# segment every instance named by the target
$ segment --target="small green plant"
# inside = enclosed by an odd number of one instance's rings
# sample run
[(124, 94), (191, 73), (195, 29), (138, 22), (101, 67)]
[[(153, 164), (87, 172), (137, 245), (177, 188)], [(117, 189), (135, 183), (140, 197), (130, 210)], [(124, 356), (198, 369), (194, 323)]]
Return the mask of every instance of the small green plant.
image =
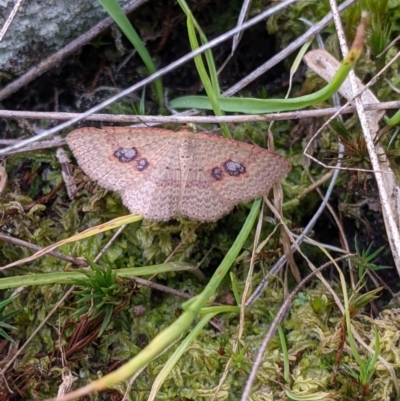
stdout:
[(252, 360), (248, 353), (248, 346), (239, 346), (235, 352), (230, 346), (225, 347), (226, 354), (221, 358), (227, 360), (230, 358), (232, 358), (231, 370), (235, 372), (239, 372), (247, 374), (250, 374), (252, 364)]
[(104, 270), (101, 269), (92, 262), (89, 262), (91, 270), (81, 270), (88, 277), (83, 279), (74, 279), (73, 284), (84, 288), (81, 290), (73, 291), (82, 297), (78, 301), (79, 309), (73, 314), (79, 316), (87, 313), (90, 319), (95, 319), (104, 314), (104, 318), (99, 333), (100, 337), (110, 322), (113, 315), (124, 307), (128, 303), (131, 296), (132, 290), (125, 285), (123, 279), (117, 277), (116, 272), (109, 266)]
[(345, 372), (353, 378), (359, 385), (359, 392), (362, 397), (367, 396), (370, 392), (370, 383), (374, 374), (375, 374), (376, 364), (380, 351), (380, 344), (379, 335), (376, 326), (374, 326), (374, 351), (373, 355), (369, 355), (366, 361), (361, 358), (357, 350), (351, 342), (350, 345), (355, 361), (356, 360), (358, 367), (358, 372), (354, 369), (347, 365), (343, 365)]
[[(361, 169), (371, 169), (371, 164), (364, 136), (360, 130), (354, 131), (347, 128), (344, 123), (337, 119), (331, 122), (329, 128), (333, 134), (339, 138), (344, 147), (343, 158), (343, 164), (347, 167)], [(398, 149), (394, 146), (389, 150), (390, 144), (386, 150), (386, 156), (391, 162), (395, 162), (400, 154)], [(374, 144), (382, 143), (384, 132), (383, 129), (374, 139)], [(392, 124), (396, 118), (393, 116), (390, 122)], [(389, 144), (395, 140), (395, 138), (388, 140)]]
[(372, 252), (372, 244), (370, 244), (366, 250), (361, 251), (356, 236), (354, 240), (355, 250), (358, 255), (350, 259), (357, 265), (359, 278), (361, 280), (367, 270), (371, 270), (375, 271), (392, 268), (389, 266), (384, 266), (375, 264), (375, 262), (379, 256), (385, 248), (385, 245)]
[(334, 119), (329, 126), (332, 133), (339, 138), (344, 147), (343, 161), (346, 167), (353, 168), (371, 169), (369, 156), (364, 137), (360, 132), (354, 133), (349, 131), (344, 124), (338, 119)]

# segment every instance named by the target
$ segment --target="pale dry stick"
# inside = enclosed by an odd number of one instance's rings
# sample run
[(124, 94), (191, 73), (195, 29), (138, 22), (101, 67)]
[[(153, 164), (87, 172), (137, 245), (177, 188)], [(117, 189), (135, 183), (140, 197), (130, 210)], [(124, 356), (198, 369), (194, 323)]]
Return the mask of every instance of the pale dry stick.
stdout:
[[(244, 0), (240, 12), (237, 24), (237, 26), (241, 26), (244, 22), (248, 14), (250, 8), (251, 2), (251, 0)], [(239, 44), (243, 31), (236, 33), (233, 38), (232, 44), (231, 57), (234, 54)]]
[[(294, 299), (297, 294), (313, 276), (321, 273), (321, 271), (332, 264), (331, 260), (317, 269), (308, 274), (294, 289), (285, 300), (276, 315), (269, 327), (268, 331), (264, 337), (256, 358), (253, 364), (251, 372), (249, 376), (240, 401), (249, 401), (251, 392), (256, 376), (258, 370), (261, 365), (263, 358), (267, 348), (275, 333), (278, 326), (284, 319), (289, 310)], [(347, 258), (349, 256), (345, 255), (334, 260), (339, 261)]]
[(5, 168), (6, 162), (5, 160), (0, 160), (0, 194), (3, 192), (6, 187), (8, 180), (8, 176)]
[[(306, 42), (313, 36), (329, 24), (332, 18), (332, 13), (329, 13), (305, 33), (289, 45), (277, 55), (273, 57), (226, 91), (221, 96), (227, 97), (231, 96), (245, 87), (271, 68), (286, 58), (294, 51)], [(339, 6), (341, 12), (357, 1), (355, 0), (347, 0)]]
[[(293, 244), (290, 249), (295, 253), (297, 246), (301, 244), (306, 236), (312, 229), (320, 216), (324, 210), (330, 198), (332, 192), (335, 185), (339, 170), (338, 170), (334, 170), (334, 174), (331, 181), (329, 185), (325, 196), (320, 206), (317, 211), (304, 229), (302, 233), (298, 237), (296, 241), (296, 245)], [(283, 255), (275, 264), (258, 286), (246, 303), (246, 307), (250, 307), (261, 295), (267, 286), (271, 277), (275, 276), (281, 269), (287, 261), (286, 256), (287, 255)]]
[[(191, 59), (196, 55), (201, 53), (200, 49), (204, 51), (225, 40), (234, 34), (241, 31), (258, 22), (262, 19), (257, 16), (243, 25), (236, 28), (217, 38), (174, 63), (171, 64), (171, 68), (165, 71), (168, 67), (161, 70), (147, 79), (124, 91), (124, 94), (115, 99), (115, 97), (109, 99), (109, 103), (99, 105), (85, 113), (82, 119), (96, 111), (107, 106), (113, 102), (140, 88), (165, 74), (180, 64), (178, 62), (184, 58), (189, 57), (185, 62)], [(332, 17), (328, 14), (325, 18), (315, 25), (314, 29), (301, 36), (298, 40), (291, 45), (287, 47), (286, 51), (278, 57), (275, 57), (261, 67), (260, 67), (246, 78), (224, 93), (224, 97), (230, 95), (238, 91), (270, 68), (275, 65), (298, 47), (300, 46), (318, 31), (327, 25)], [(29, 82), (37, 76), (37, 72), (39, 76), (44, 71), (38, 67), (29, 72), (0, 91), (0, 100), (4, 98)], [(66, 55), (80, 46), (80, 41), (86, 44), (86, 37), (81, 37), (58, 53), (43, 62), (43, 68), (46, 70), (54, 65), (54, 60), (58, 61)], [(267, 16), (271, 15), (294, 2), (294, 0), (287, 0), (287, 1), (275, 7), (273, 7), (260, 15)], [(105, 27), (102, 26), (95, 31), (96, 27), (84, 35), (92, 38)], [(343, 10), (352, 4), (356, 0), (348, 0), (341, 5), (339, 9)], [(53, 134), (52, 131), (45, 136)], [(139, 4), (134, 4), (136, 8)], [(76, 122), (81, 119), (73, 121)]]
[[(317, 54), (314, 52), (307, 54), (306, 59), (307, 64), (316, 72), (326, 80), (329, 80), (334, 74), (339, 65), (338, 61), (328, 54)], [(379, 131), (379, 120), (383, 117), (383, 113), (376, 111), (368, 111), (368, 115), (367, 124), (374, 134)], [(396, 183), (395, 179), (392, 179), (393, 173), (388, 166), (388, 162), (380, 164), (380, 169), (385, 175), (385, 180), (389, 191), (394, 188), (396, 190), (398, 184)], [(357, 84), (358, 90), (356, 91), (362, 93), (362, 102), (377, 102), (378, 100), (372, 93), (370, 90), (366, 90), (362, 83), (358, 80)], [(350, 79), (347, 79), (339, 90), (346, 99), (350, 99), (354, 98), (351, 86)], [(399, 201), (393, 198), (393, 209), (395, 209)], [(322, 70), (319, 65), (321, 60), (324, 60), (324, 67)], [(384, 154), (382, 149), (377, 149), (375, 153)], [(376, 77), (374, 77), (367, 86), (370, 86), (375, 81)], [(330, 119), (320, 128), (322, 129), (330, 120)], [(352, 275), (352, 282), (354, 286), (354, 279)], [(318, 130), (314, 137), (321, 131)], [(307, 156), (313, 158), (313, 157), (307, 154)], [(388, 236), (390, 237), (390, 232), (388, 232)], [(308, 148), (309, 143), (306, 148)]]
[[(372, 166), (375, 171), (375, 177), (379, 191), (384, 219), (386, 228), (388, 231), (389, 243), (392, 251), (392, 255), (399, 275), (400, 277), (400, 233), (396, 222), (397, 220), (394, 215), (391, 206), (389, 196), (386, 190), (382, 172), (380, 168), (379, 159), (375, 149), (375, 145), (368, 124), (361, 100), (357, 98), (356, 101), (356, 105), (359, 110), (359, 118), (364, 135), (365, 141)], [(358, 91), (357, 90), (354, 73), (350, 78), (352, 82), (354, 93)]]
[[(393, 258), (399, 275), (400, 277), (400, 234), (392, 208), (385, 184), (374, 142), (370, 129), (367, 118), (361, 99), (358, 96), (355, 101), (360, 122), (363, 132), (365, 141), (372, 167), (375, 172), (375, 177), (377, 184), (381, 201), (383, 217), (384, 217), (386, 229), (388, 230), (388, 236)], [(337, 6), (334, 0), (330, 0), (331, 6), (333, 12), (335, 25), (339, 35), (344, 38), (343, 28), (337, 12)], [(354, 95), (358, 93), (358, 88), (355, 75), (353, 71), (351, 71), (349, 76)], [(347, 45), (344, 39), (341, 43), (342, 53), (347, 52)]]
[[(355, 106), (350, 105), (343, 107), (333, 107), (321, 109), (316, 109), (264, 114), (260, 114), (213, 116), (209, 116), (189, 115), (182, 113), (178, 115), (162, 116), (157, 115), (151, 116), (122, 115), (102, 114), (93, 114), (83, 119), (85, 121), (99, 121), (105, 123), (139, 123), (154, 124), (178, 123), (182, 124), (187, 123), (214, 123), (225, 122), (232, 123), (255, 122), (276, 121), (307, 118), (313, 117), (317, 118), (331, 115), (338, 112), (341, 114), (353, 114), (356, 110)], [(44, 119), (61, 120), (66, 120), (78, 117), (82, 113), (44, 112), (37, 112), (10, 110), (0, 110), (0, 118), (17, 119), (27, 119), (40, 120)], [(400, 101), (390, 101), (379, 103), (369, 103), (364, 105), (366, 111), (396, 109), (400, 109)], [(0, 145), (12, 145), (20, 141), (19, 140), (5, 139), (0, 139)]]
[(90, 115), (102, 109), (149, 84), (155, 80), (172, 71), (176, 68), (191, 60), (198, 55), (228, 39), (238, 32), (254, 25), (273, 14), (296, 2), (296, 0), (287, 0), (263, 12), (245, 23), (241, 27), (237, 27), (214, 39), (175, 61), (148, 77), (126, 89), (121, 92), (81, 114), (81, 115), (44, 132), (38, 135), (6, 148), (0, 150), (0, 155), (6, 154), (10, 151), (22, 148), (28, 144), (38, 141), (56, 133), (69, 126), (84, 119)]
[[(303, 237), (303, 242), (309, 244), (309, 245), (313, 245), (317, 244), (318, 246), (331, 251), (343, 254), (343, 253), (348, 255), (349, 257), (356, 256), (356, 254), (349, 254), (348, 252), (341, 248), (328, 244), (317, 241), (306, 236)], [(291, 233), (291, 234), (296, 240), (301, 236), (292, 232)]]
[[(0, 90), (0, 101), (3, 100), (15, 92), (59, 63), (69, 55), (93, 39), (99, 34), (113, 24), (114, 22), (111, 17), (107, 17), (88, 31), (73, 41), (69, 44), (46, 59), (42, 61), (36, 66), (32, 68), (26, 73)], [(148, 0), (134, 0), (122, 7), (123, 13), (128, 13), (134, 10), (147, 1)]]
[[(36, 143), (29, 144), (29, 145), (20, 150), (15, 151), (8, 154), (6, 155), (18, 154), (16, 153), (32, 152), (32, 151), (48, 149), (62, 146), (66, 145), (66, 141), (65, 140), (61, 138), (56, 138), (58, 139), (47, 140), (49, 141), (43, 141)], [(0, 145), (7, 145), (19, 143), (22, 140), (14, 140), (0, 139)]]
[(18, 10), (22, 4), (23, 0), (18, 0), (14, 6), (14, 7), (6, 21), (4, 25), (0, 31), (0, 41), (2, 40), (8, 29)]
[(193, 296), (187, 293), (179, 291), (161, 284), (155, 283), (151, 281), (143, 279), (139, 277), (134, 277), (134, 281), (143, 286), (145, 286), (158, 291), (184, 299), (189, 299), (193, 298)]
[(393, 40), (391, 41), (381, 53), (376, 56), (376, 58), (379, 58), (387, 51), (393, 46), (400, 40), (400, 36), (398, 36)]
[[(316, 34), (316, 38), (319, 48), (323, 49), (324, 48), (324, 44), (321, 36), (319, 32)], [(309, 27), (313, 27), (315, 25), (312, 22), (304, 18), (300, 17), (299, 20), (303, 22), (303, 23)]]
[(58, 388), (57, 398), (59, 398), (70, 392), (75, 381), (78, 380), (78, 377), (73, 375), (70, 369), (65, 367), (64, 367), (62, 371), (62, 382), (60, 386)]
[(348, 50), (347, 44), (339, 14), (338, 6), (335, 0), (329, 0), (331, 10), (332, 10), (333, 19), (341, 50), (343, 57), (347, 56)]
[[(331, 214), (337, 226), (343, 243), (345, 248), (345, 251), (348, 255), (350, 252), (350, 250), (347, 239), (345, 235), (344, 230), (340, 221), (336, 213), (332, 207), (329, 202), (326, 205), (326, 207)], [(307, 193), (309, 192), (308, 189), (311, 187), (315, 189), (323, 201), (324, 197), (322, 192), (319, 188), (321, 184), (325, 181), (324, 177), (327, 177), (333, 175), (333, 170), (331, 170), (323, 177), (321, 182), (321, 178), (317, 181), (313, 182), (311, 175), (308, 176), (313, 183), (307, 190)], [(354, 277), (352, 273), (350, 273), (350, 277), (352, 284), (352, 288), (355, 288)], [(335, 104), (340, 102), (339, 101), (337, 94), (335, 94)], [(339, 140), (341, 151), (340, 153), (343, 154), (343, 146)], [(304, 196), (304, 192), (298, 197)], [(314, 185), (318, 183), (320, 185)]]
[[(372, 166), (375, 171), (375, 178), (377, 183), (382, 205), (382, 210), (385, 221), (385, 226), (389, 231), (388, 235), (393, 257), (397, 270), (400, 276), (400, 257), (399, 253), (400, 247), (400, 234), (396, 222), (395, 216), (393, 216), (390, 202), (383, 179), (383, 175), (380, 171), (380, 166), (373, 139), (371, 134), (369, 125), (361, 99), (357, 96), (355, 101), (360, 122), (364, 135), (365, 141), (370, 158)], [(334, 0), (330, 0), (331, 7), (333, 12), (338, 18), (334, 19), (337, 32), (344, 38), (343, 28), (337, 10), (337, 6)], [(397, 392), (398, 397), (400, 393), (400, 390), (397, 378), (392, 368), (388, 362), (379, 356), (379, 360), (384, 363), (394, 377), (393, 381)], [(349, 75), (354, 97), (359, 92), (354, 71), (351, 71)], [(353, 334), (359, 343), (369, 350), (372, 355), (375, 352), (364, 342), (353, 327), (351, 327)], [(347, 45), (345, 39), (341, 44), (342, 52), (347, 53)]]
[(76, 194), (78, 190), (73, 176), (72, 166), (71, 161), (66, 152), (62, 147), (58, 147), (55, 153), (61, 169), (61, 173), (67, 192), (67, 194), (70, 200), (74, 200)]
[[(148, 364), (138, 370), (130, 379), (126, 387), (123, 398), (121, 401), (127, 401), (131, 398), (128, 397), (131, 395), (131, 391), (133, 384), (139, 375), (147, 368)], [(163, 351), (164, 354), (167, 351)]]

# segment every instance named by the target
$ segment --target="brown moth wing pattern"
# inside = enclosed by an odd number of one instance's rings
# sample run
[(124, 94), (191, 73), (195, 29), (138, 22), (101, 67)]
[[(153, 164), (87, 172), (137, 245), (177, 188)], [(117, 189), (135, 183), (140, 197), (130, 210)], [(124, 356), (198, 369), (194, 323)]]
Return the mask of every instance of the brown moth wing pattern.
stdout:
[(192, 147), (195, 154), (194, 158), (196, 159), (199, 165), (206, 166), (204, 173), (210, 185), (214, 187), (222, 202), (231, 205), (230, 209), (239, 202), (246, 202), (266, 193), (271, 186), (285, 175), (290, 170), (291, 166), (287, 159), (264, 148), (209, 134), (201, 134), (192, 138), (197, 143)]
[(180, 191), (180, 175), (176, 141), (169, 130), (156, 129), (158, 135), (154, 135), (154, 129), (148, 128), (107, 127), (106, 130), (87, 128), (78, 129), (69, 134), (66, 139), (83, 171), (102, 186), (119, 192), (126, 207), (133, 213), (142, 214), (146, 219), (161, 220), (166, 220), (177, 214), (176, 206)]
[[(159, 161), (163, 159), (165, 154), (170, 154), (175, 142), (167, 140), (171, 137), (162, 138), (151, 136), (146, 133), (152, 130), (147, 128), (141, 129), (133, 129), (121, 127), (107, 127), (107, 131), (93, 128), (86, 128), (78, 129), (70, 133), (66, 138), (67, 143), (73, 152), (75, 157), (84, 172), (99, 183), (103, 187), (117, 191), (140, 184)], [(125, 162), (121, 162), (114, 153), (120, 149), (135, 149), (138, 153), (137, 157), (130, 162), (127, 158)], [(147, 171), (137, 169), (137, 161), (146, 159), (146, 153), (151, 154), (152, 164), (147, 166)]]
[(88, 128), (75, 130), (67, 136), (67, 142), (85, 173), (98, 182), (102, 187), (118, 191), (121, 195), (124, 203), (132, 213), (138, 213), (151, 220), (167, 220), (177, 216), (181, 216), (202, 221), (214, 221), (230, 211), (238, 202), (251, 200), (264, 193), (279, 179), (290, 170), (290, 164), (286, 159), (265, 149), (210, 134), (197, 134), (185, 129), (178, 131), (150, 128), (108, 127), (103, 130)]

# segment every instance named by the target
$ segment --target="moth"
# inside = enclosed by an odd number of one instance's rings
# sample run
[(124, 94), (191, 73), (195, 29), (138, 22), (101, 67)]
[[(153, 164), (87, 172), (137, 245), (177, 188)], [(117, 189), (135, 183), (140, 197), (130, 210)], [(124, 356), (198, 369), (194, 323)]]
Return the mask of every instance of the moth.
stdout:
[(107, 127), (102, 129), (90, 128), (77, 129), (67, 135), (66, 140), (80, 166), (87, 175), (105, 188), (119, 193), (125, 206), (133, 213), (142, 215), (147, 220), (166, 221), (179, 216), (203, 222), (217, 220), (229, 212), (240, 202), (247, 202), (267, 192), (270, 187), (287, 173), (291, 167), (287, 159), (263, 148), (208, 133), (194, 133), (187, 129), (176, 131), (158, 128)]

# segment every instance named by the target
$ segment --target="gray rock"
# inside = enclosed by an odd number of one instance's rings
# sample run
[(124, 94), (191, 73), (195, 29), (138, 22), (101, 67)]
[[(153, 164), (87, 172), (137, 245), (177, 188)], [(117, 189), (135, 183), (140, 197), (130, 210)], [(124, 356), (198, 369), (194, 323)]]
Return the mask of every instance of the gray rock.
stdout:
[[(107, 16), (106, 12), (97, 0), (25, 0), (16, 15), (4, 37), (0, 42), (0, 72), (6, 75), (17, 76), (25, 72), (30, 68), (81, 35)], [(0, 19), (2, 26), (10, 14), (15, 2), (10, 0), (0, 0)], [(129, 0), (118, 0), (121, 7)]]

